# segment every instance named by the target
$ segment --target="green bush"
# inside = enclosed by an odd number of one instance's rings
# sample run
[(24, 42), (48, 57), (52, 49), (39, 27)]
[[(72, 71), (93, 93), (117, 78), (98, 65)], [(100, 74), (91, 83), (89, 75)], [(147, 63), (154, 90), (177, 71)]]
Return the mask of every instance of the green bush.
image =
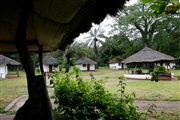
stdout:
[[(118, 84), (120, 84), (120, 90), (121, 98), (119, 99), (115, 98), (112, 94), (105, 90), (103, 86), (101, 81), (97, 81), (94, 77), (92, 73), (91, 78), (89, 81), (81, 79), (79, 76), (79, 71), (78, 69), (73, 67), (68, 74), (61, 75), (58, 73), (54, 73), (52, 77), (54, 81), (54, 87), (55, 103), (57, 106), (56, 111), (60, 115), (62, 119), (67, 120), (121, 120), (139, 120), (141, 114), (136, 111), (136, 107), (134, 105), (133, 106), (135, 94), (128, 95), (124, 95), (125, 85), (122, 81)], [(75, 74), (75, 77), (72, 76)]]
[(157, 66), (152, 70), (154, 71), (150, 74), (152, 75), (151, 81), (154, 81), (158, 82), (159, 80), (159, 74), (167, 74), (168, 73), (165, 68), (164, 66)]
[(176, 76), (177, 79), (180, 80), (180, 76)]
[(180, 70), (180, 65), (176, 65), (175, 68), (176, 70)]

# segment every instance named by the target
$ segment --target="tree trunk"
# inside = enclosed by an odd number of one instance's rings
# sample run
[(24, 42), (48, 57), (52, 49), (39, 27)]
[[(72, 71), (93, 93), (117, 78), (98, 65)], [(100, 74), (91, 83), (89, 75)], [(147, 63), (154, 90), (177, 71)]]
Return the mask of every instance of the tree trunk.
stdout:
[(95, 59), (97, 63), (95, 66), (97, 70), (98, 68), (99, 70), (98, 61), (99, 59), (98, 54), (97, 43), (97, 39), (95, 37), (94, 43), (94, 47)]
[(28, 20), (32, 10), (32, 0), (26, 0), (21, 14), (19, 20), (15, 37), (14, 42), (15, 40), (16, 47), (18, 52), (24, 69), (26, 74), (27, 80), (28, 91), (29, 97), (28, 99), (22, 107), (18, 110), (14, 119), (15, 120), (51, 120), (55, 119), (53, 117), (51, 105), (48, 95), (47, 89), (46, 86), (45, 78), (43, 75), (35, 76), (34, 67), (32, 64), (32, 59), (31, 61), (30, 56), (28, 51), (28, 47), (26, 41), (26, 32)]
[(51, 107), (51, 104), (48, 95), (48, 91), (47, 93), (45, 78), (41, 75), (38, 76), (34, 76), (36, 77), (32, 78), (33, 79), (31, 91), (32, 95), (31, 96), (30, 94), (28, 99), (22, 107), (18, 110), (14, 119), (15, 120), (54, 120), (53, 115)]

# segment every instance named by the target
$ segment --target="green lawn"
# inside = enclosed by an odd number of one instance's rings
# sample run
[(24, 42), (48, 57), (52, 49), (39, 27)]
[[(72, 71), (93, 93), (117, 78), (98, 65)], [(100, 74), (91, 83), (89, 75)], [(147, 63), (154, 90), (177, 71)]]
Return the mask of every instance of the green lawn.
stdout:
[[(126, 83), (127, 83), (126, 90), (127, 93), (135, 92), (136, 94), (136, 99), (155, 100), (180, 100), (180, 80), (178, 81), (163, 81), (157, 82), (134, 80), (127, 80)], [(21, 95), (27, 94), (27, 90), (25, 77), (24, 72), (21, 72), (20, 76), (22, 76), (20, 78), (8, 79), (1, 79), (0, 82), (0, 108), (4, 108), (10, 102), (16, 98)], [(94, 72), (81, 72), (81, 76), (86, 79), (90, 79), (90, 74), (94, 75), (96, 79), (102, 79), (104, 82), (105, 88), (111, 92), (115, 94), (117, 94), (117, 90), (118, 78), (119, 76), (123, 76), (124, 72), (123, 70), (118, 70), (120, 71), (114, 70), (110, 70), (106, 68), (102, 68)], [(180, 70), (173, 70), (172, 72), (176, 75), (180, 75)]]
[(22, 95), (27, 94), (27, 90), (25, 77), (24, 73), (20, 73), (20, 77), (18, 78), (0, 79), (0, 108), (4, 108), (7, 105), (13, 100), (18, 97)]
[[(125, 81), (127, 85), (126, 88), (126, 93), (130, 93), (135, 92), (136, 96), (136, 99), (151, 100), (180, 100), (180, 80), (172, 81), (166, 81), (152, 82), (149, 80), (127, 80)], [(89, 79), (90, 77), (89, 73), (94, 75), (96, 79), (102, 79), (104, 82), (105, 88), (114, 94), (118, 94), (117, 92), (118, 88), (117, 86), (119, 81), (118, 78), (118, 77), (123, 76), (124, 72), (125, 74), (124, 70), (110, 70), (106, 68), (102, 68), (94, 72), (81, 72), (81, 76), (86, 79)], [(171, 72), (175, 74), (173, 75), (180, 75), (180, 70), (173, 70)]]
[[(137, 81), (131, 80), (127, 80), (125, 81), (127, 85), (126, 88), (126, 93), (130, 93), (135, 92), (136, 96), (136, 99), (151, 100), (180, 100), (180, 81), (161, 81), (157, 82), (145, 81), (135, 80)], [(119, 94), (117, 93), (118, 87), (117, 88), (118, 82), (118, 80), (112, 80), (105, 82), (105, 85), (106, 89), (110, 91), (115, 94)]]

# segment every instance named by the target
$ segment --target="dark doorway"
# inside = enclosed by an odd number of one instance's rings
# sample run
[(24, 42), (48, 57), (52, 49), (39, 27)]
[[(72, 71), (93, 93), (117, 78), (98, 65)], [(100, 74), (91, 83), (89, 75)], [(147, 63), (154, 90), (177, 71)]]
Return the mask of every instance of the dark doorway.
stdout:
[(49, 65), (49, 72), (52, 72), (52, 65)]
[(87, 71), (91, 70), (90, 69), (90, 64), (87, 64)]

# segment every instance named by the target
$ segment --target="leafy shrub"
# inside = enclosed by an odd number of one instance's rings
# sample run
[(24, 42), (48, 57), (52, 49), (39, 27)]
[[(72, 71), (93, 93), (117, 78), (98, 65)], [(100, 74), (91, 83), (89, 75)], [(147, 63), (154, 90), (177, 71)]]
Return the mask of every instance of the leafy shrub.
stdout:
[(158, 82), (159, 80), (159, 74), (167, 74), (168, 72), (166, 70), (164, 66), (158, 66), (154, 68), (152, 73), (151, 74), (152, 76), (151, 81), (155, 81)]
[[(136, 107), (133, 105), (134, 101), (135, 94), (125, 95), (124, 96), (125, 85), (126, 84), (121, 81), (119, 84), (120, 88), (119, 90), (121, 95), (121, 99), (114, 98), (112, 94), (105, 90), (103, 86), (101, 81), (97, 81), (94, 77), (92, 73), (91, 76), (91, 80), (87, 81), (84, 80), (80, 78), (78, 72), (77, 68), (72, 68), (73, 70), (68, 73), (63, 75), (58, 75), (60, 74), (56, 73), (53, 75), (54, 83), (55, 104), (57, 104), (56, 112), (57, 110), (63, 117), (63, 119), (68, 120), (122, 120), (139, 120), (140, 116), (140, 114), (136, 111)], [(73, 76), (75, 72), (75, 77), (73, 77)]]
[(180, 76), (176, 76), (177, 79), (180, 80)]
[(176, 65), (175, 68), (176, 70), (180, 70), (180, 65)]

